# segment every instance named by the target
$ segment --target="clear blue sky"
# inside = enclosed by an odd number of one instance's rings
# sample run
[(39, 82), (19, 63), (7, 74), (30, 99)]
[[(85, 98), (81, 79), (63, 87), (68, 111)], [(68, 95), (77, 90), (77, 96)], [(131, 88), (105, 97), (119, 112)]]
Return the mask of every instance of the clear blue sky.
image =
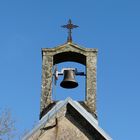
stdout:
[(38, 121), (40, 105), (41, 83), (41, 65), (42, 61), (41, 56), (41, 48), (50, 47), (54, 47), (62, 44), (66, 42), (67, 32), (59, 26), (67, 23), (68, 18), (72, 19), (73, 23), (78, 24), (80, 28), (73, 30), (73, 42), (82, 46), (90, 48), (98, 48), (99, 51), (98, 55), (97, 76), (97, 107), (100, 126), (115, 140), (136, 140), (140, 139), (140, 89), (140, 10), (140, 1), (136, 0), (119, 0), (115, 1), (111, 0), (90, 0), (86, 1), (78, 0), (69, 0), (71, 1), (63, 0), (26, 0), (22, 1), (16, 0), (1, 0), (0, 3), (0, 78), (0, 108), (10, 107), (13, 117), (16, 121), (16, 126), (18, 130), (18, 133), (22, 133), (25, 129), (29, 129), (33, 126), (34, 122)]

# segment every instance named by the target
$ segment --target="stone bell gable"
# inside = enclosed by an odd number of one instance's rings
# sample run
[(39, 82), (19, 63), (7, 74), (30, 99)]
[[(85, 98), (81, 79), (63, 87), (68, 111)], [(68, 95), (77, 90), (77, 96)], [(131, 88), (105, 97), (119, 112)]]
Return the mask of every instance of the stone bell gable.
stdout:
[[(22, 140), (113, 140), (98, 124), (96, 113), (96, 71), (97, 53), (97, 49), (92, 49), (80, 47), (81, 46), (71, 43), (73, 42), (69, 42), (65, 44), (54, 48), (46, 48), (42, 49), (42, 85), (41, 104), (40, 119), (38, 123), (30, 132), (23, 136)], [(53, 70), (53, 66), (62, 62), (66, 62), (68, 61), (77, 62), (84, 65), (86, 68), (85, 89), (86, 87), (85, 96), (86, 94), (85, 100), (81, 101), (75, 101), (69, 97), (64, 100), (56, 101), (58, 102), (52, 100), (52, 83), (53, 83), (52, 79), (54, 75)]]
[(70, 61), (77, 62), (86, 66), (86, 94), (85, 92), (86, 97), (82, 104), (84, 104), (91, 113), (96, 117), (96, 69), (97, 53), (97, 49), (85, 48), (82, 47), (71, 42), (67, 42), (66, 44), (53, 48), (43, 48), (42, 51), (42, 90), (41, 101), (40, 118), (47, 113), (48, 109), (49, 108), (56, 103), (52, 100), (52, 82), (53, 72), (52, 70), (54, 65), (59, 63), (64, 62)]
[(35, 127), (29, 133), (24, 136), (22, 140), (112, 140), (105, 132), (104, 130), (99, 127), (98, 122), (86, 109), (81, 106), (81, 104), (76, 101), (73, 101), (69, 96), (66, 100), (57, 102), (55, 106), (45, 115), (44, 115)]
[[(67, 43), (53, 48), (42, 48), (42, 87), (40, 109), (40, 119), (38, 123), (30, 132), (23, 136), (22, 140), (112, 140), (112, 138), (98, 125), (98, 121), (96, 111), (96, 88), (97, 84), (96, 77), (96, 72), (97, 54), (98, 50), (94, 48), (85, 48), (75, 44), (72, 41), (72, 29), (79, 27), (73, 24), (71, 20), (69, 20), (67, 25), (63, 25), (62, 27), (67, 29), (68, 31)], [(85, 95), (85, 99), (82, 101), (75, 101), (69, 97), (64, 100), (56, 101), (52, 100), (52, 91), (55, 91), (55, 87), (58, 86), (54, 84), (58, 78), (58, 75), (63, 75), (64, 78), (60, 85), (63, 88), (74, 88), (78, 86), (78, 81), (77, 83), (74, 77), (78, 75), (85, 76), (84, 80), (85, 85), (83, 91), (84, 93), (80, 93)], [(66, 61), (72, 62), (76, 62), (85, 66), (86, 69), (85, 72), (80, 72), (75, 68), (65, 68), (65, 63), (63, 63), (64, 68), (59, 72), (55, 65), (64, 62), (68, 62)], [(64, 94), (67, 93), (66, 89)], [(60, 91), (57, 91), (58, 95)], [(80, 92), (83, 90), (79, 91)]]

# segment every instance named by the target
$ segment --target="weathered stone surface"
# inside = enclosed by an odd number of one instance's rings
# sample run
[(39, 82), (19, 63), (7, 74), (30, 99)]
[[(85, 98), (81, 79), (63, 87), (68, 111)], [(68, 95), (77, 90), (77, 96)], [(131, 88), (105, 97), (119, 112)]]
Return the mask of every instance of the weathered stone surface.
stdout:
[(59, 121), (57, 126), (45, 132), (40, 138), (40, 140), (46, 140), (47, 137), (47, 140), (76, 140), (74, 139), (79, 140), (89, 140), (85, 134), (80, 131), (80, 129), (79, 129), (74, 125), (65, 117), (64, 117)]
[[(88, 107), (90, 110), (90, 112), (96, 114), (96, 63), (97, 49), (92, 49), (79, 47), (78, 45), (72, 43), (68, 43), (63, 45), (55, 48), (46, 48), (42, 49), (42, 60), (43, 58), (42, 67), (42, 86), (41, 105), (41, 110), (40, 114), (42, 114), (43, 110), (51, 103), (53, 102), (52, 99), (52, 80), (53, 72), (52, 74), (53, 65), (57, 64), (58, 63), (68, 61), (72, 61), (80, 63), (86, 66), (86, 98), (85, 103)], [(73, 53), (72, 57), (70, 57), (70, 53)], [(64, 52), (65, 54), (65, 55), (63, 54)]]
[(64, 106), (56, 115), (51, 118), (50, 119), (42, 129), (37, 131), (27, 140), (94, 140), (93, 136), (92, 136), (86, 132), (86, 128), (82, 128), (74, 119), (71, 115), (66, 113), (67, 111), (67, 106)]
[(87, 74), (86, 72), (87, 76), (87, 87), (86, 91), (87, 89), (86, 94), (87, 92), (86, 97), (86, 102), (85, 102), (87, 105), (91, 110), (91, 112), (96, 114), (96, 64), (97, 58), (96, 60), (96, 55), (92, 55), (94, 56), (87, 56), (87, 60), (86, 58), (87, 63), (86, 63), (87, 65), (86, 66)]

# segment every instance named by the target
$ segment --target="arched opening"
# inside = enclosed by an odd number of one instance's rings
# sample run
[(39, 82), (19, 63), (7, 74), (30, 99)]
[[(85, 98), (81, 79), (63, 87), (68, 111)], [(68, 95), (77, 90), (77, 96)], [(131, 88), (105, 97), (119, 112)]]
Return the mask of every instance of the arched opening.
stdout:
[[(83, 101), (85, 100), (86, 80), (86, 76), (77, 76), (76, 74), (75, 78), (79, 85), (78, 86), (78, 87), (71, 89), (66, 89), (61, 87), (60, 84), (63, 79), (63, 75), (60, 75), (58, 79), (55, 86), (54, 82), (55, 83), (54, 79), (53, 81), (53, 85), (52, 100), (56, 100), (55, 101), (59, 100), (63, 100), (67, 98), (68, 97), (70, 97), (75, 100), (79, 101)], [(75, 68), (79, 71), (77, 72), (84, 72), (86, 75), (86, 56), (83, 55), (79, 53), (71, 52), (71, 51), (69, 52), (64, 52), (54, 55), (53, 60), (53, 64), (56, 65), (57, 63), (57, 69), (60, 73), (63, 68)]]

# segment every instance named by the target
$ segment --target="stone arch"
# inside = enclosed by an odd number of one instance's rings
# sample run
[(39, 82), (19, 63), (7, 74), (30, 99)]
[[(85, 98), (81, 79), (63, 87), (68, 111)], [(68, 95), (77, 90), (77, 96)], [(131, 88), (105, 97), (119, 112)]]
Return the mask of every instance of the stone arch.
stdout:
[(53, 65), (64, 62), (71, 61), (76, 62), (82, 64), (86, 66), (86, 56), (80, 53), (69, 51), (68, 52), (64, 52), (58, 53), (53, 56)]

